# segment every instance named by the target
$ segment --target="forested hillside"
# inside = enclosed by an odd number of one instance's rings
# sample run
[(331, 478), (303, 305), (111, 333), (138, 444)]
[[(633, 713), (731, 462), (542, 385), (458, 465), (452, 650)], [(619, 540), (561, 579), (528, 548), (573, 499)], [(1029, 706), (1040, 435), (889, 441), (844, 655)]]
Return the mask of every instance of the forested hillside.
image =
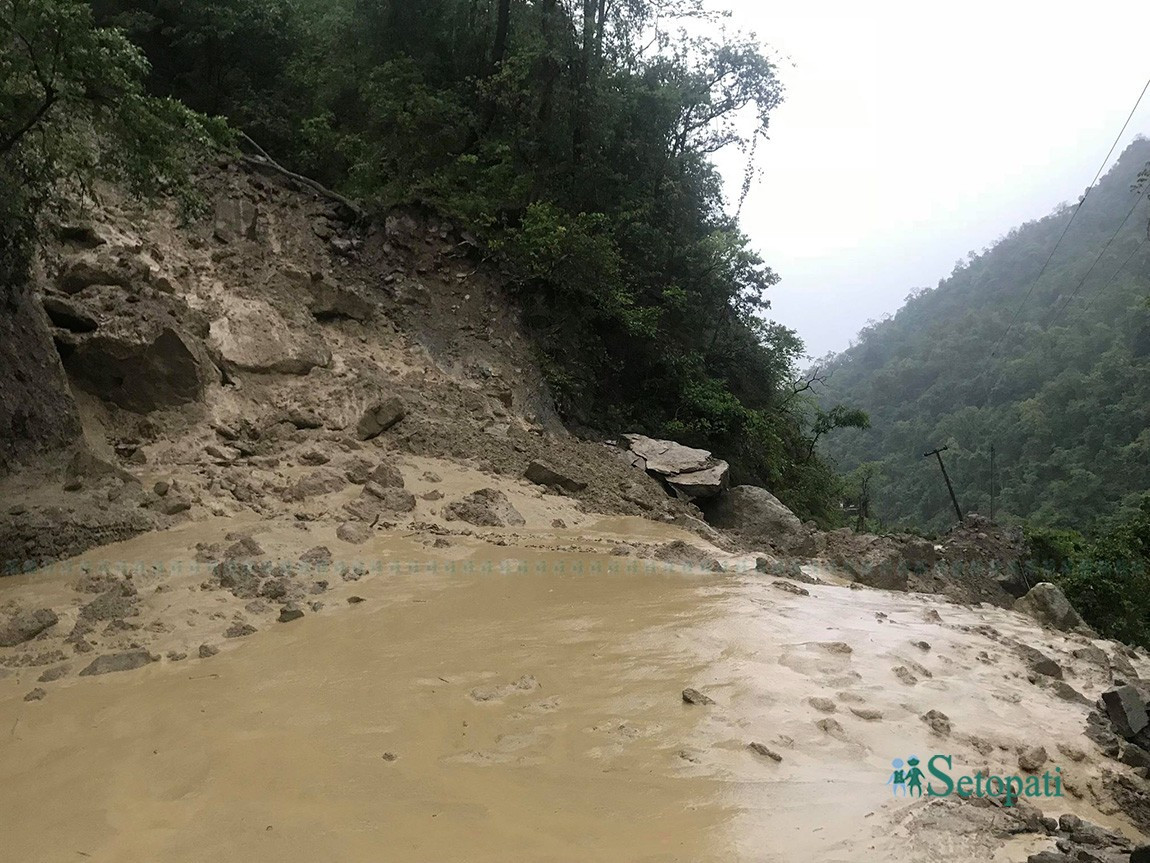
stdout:
[(922, 453), (947, 445), (944, 455), (961, 504), (969, 510), (1033, 523), (1087, 529), (1131, 513), (1150, 486), (1150, 245), (1146, 241), (1150, 209), (1138, 178), (1150, 159), (1150, 141), (1140, 139), (1131, 145), (1080, 206), (1065, 205), (1043, 219), (1020, 226), (987, 250), (962, 261), (936, 288), (913, 292), (897, 315), (863, 329), (853, 347), (823, 364), (822, 371), (830, 374), (826, 399), (847, 401), (869, 412), (873, 424), (868, 430), (843, 432), (820, 446), (842, 469), (855, 472), (855, 490), (868, 475), (869, 514), (885, 524), (939, 529), (955, 518), (937, 463)]
[[(0, 1), (0, 21), (14, 49), (4, 61), (4, 185), (12, 189), (74, 177), (84, 189), (110, 165), (167, 165), (172, 155), (156, 148), (155, 133), (197, 124), (191, 114), (169, 117), (177, 108), (227, 119), (234, 142), (358, 200), (376, 217), (397, 204), (428, 205), (467, 226), (490, 260), (502, 267), (524, 310), (559, 408), (572, 424), (605, 432), (642, 431), (713, 449), (731, 461), (738, 481), (764, 482), (802, 515), (829, 521), (837, 515), (835, 478), (813, 450), (815, 436), (837, 426), (865, 421), (856, 413), (821, 414), (790, 386), (803, 345), (795, 332), (765, 321), (766, 290), (778, 280), (742, 235), (711, 158), (719, 149), (739, 148), (751, 163), (783, 91), (774, 65), (759, 40), (723, 29), (724, 20), (693, 0), (654, 3), (630, 0), (427, 0), (423, 2), (336, 0), (94, 0)], [(70, 129), (67, 120), (99, 113), (85, 129)], [(128, 96), (134, 111), (126, 118), (115, 113)], [(62, 21), (71, 42), (51, 41)]]

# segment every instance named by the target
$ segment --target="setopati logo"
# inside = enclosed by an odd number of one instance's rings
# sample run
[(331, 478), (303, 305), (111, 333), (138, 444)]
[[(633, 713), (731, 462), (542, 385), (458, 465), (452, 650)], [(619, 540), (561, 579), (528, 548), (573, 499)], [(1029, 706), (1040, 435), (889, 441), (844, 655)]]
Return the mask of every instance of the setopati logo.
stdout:
[(912, 796), (947, 797), (953, 794), (962, 798), (979, 797), (1002, 798), (1005, 806), (1010, 807), (1021, 797), (1062, 797), (1061, 768), (1055, 767), (1041, 775), (1017, 775), (955, 774), (952, 755), (935, 754), (926, 763), (929, 779), (921, 768), (922, 761), (914, 754), (905, 760), (897, 758), (892, 761), (893, 770), (887, 782), (895, 796)]

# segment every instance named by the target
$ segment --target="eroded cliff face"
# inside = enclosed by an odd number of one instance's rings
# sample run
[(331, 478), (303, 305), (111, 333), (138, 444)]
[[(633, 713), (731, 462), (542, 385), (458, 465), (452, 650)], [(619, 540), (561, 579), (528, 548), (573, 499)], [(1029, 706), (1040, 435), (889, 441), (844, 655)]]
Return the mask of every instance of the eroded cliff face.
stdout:
[(12, 280), (0, 284), (0, 477), (14, 471), (21, 462), (68, 445), (81, 435), (79, 417), (49, 331), (49, 323), (30, 285)]
[(340, 203), (248, 163), (223, 162), (204, 170), (197, 185), (211, 212), (186, 222), (173, 204), (141, 206), (108, 190), (86, 216), (56, 227), (35, 268), (33, 290), (11, 294), (1, 354), (7, 373), (0, 376), (0, 417), (4, 428), (5, 498), (19, 503), (0, 515), (0, 560), (20, 568), (157, 526), (245, 512), (272, 515), (300, 502), (300, 471), (349, 472), (353, 461), (401, 453), (459, 459), (496, 473), (520, 476), (533, 459), (544, 457), (558, 469), (592, 476), (577, 496), (593, 511), (674, 516), (687, 511), (647, 476), (604, 454), (600, 446), (565, 433), (499, 272), (484, 262), (473, 239), (432, 213), (408, 208), (365, 222)]

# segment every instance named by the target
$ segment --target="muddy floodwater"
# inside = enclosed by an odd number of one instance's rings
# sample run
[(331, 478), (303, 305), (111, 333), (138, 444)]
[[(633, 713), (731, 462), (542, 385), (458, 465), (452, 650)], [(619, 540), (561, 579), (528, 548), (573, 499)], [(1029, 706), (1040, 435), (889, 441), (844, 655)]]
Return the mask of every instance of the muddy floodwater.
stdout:
[[(1010, 612), (940, 605), (931, 597), (806, 584), (809, 596), (782, 590), (760, 575), (654, 571), (605, 555), (519, 550), (476, 543), (461, 558), (477, 568), (387, 573), (354, 584), (360, 602), (263, 630), (209, 659), (157, 663), (135, 672), (71, 679), (37, 704), (22, 700), (34, 677), (0, 679), (0, 811), (3, 821), (3, 859), (35, 861), (301, 861), (772, 861), (1024, 859), (1030, 845), (959, 836), (939, 850), (921, 835), (899, 836), (900, 823), (925, 802), (894, 798), (885, 782), (893, 758), (947, 751), (970, 772), (985, 764), (1014, 768), (1012, 747), (1041, 737), (1053, 754), (1061, 741), (1080, 744), (1083, 714), (1030, 685), (1000, 645), (968, 628), (989, 623), (1007, 636), (1027, 625)], [(1042, 805), (1054, 814), (1071, 811), (1135, 834), (1122, 820), (1069, 797)], [(920, 717), (931, 708), (945, 712), (956, 733), (941, 741)], [(686, 705), (680, 695), (687, 686), (703, 691), (714, 705)], [(1067, 775), (1088, 776), (1091, 766), (1062, 759)], [(781, 757), (780, 762), (747, 748), (757, 741)], [(413, 546), (411, 560), (434, 560)], [(988, 739), (990, 755), (973, 744)]]

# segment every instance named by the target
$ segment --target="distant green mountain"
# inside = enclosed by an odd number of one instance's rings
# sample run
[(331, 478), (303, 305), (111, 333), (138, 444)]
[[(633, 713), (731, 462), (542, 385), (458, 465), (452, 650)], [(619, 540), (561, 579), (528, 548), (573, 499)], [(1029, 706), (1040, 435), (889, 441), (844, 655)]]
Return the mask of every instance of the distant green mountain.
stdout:
[(822, 364), (832, 374), (822, 398), (827, 405), (842, 402), (869, 412), (871, 428), (840, 431), (819, 446), (845, 472), (874, 461), (869, 511), (886, 525), (941, 529), (955, 519), (937, 463), (922, 454), (941, 445), (963, 509), (989, 515), (994, 494), (998, 518), (1085, 529), (1133, 509), (1150, 487), (1150, 244), (1147, 240), (1150, 205), (1137, 180), (1150, 159), (1150, 141), (1139, 138), (1086, 197), (1071, 223), (1077, 205), (1064, 205), (1046, 217), (1014, 229), (991, 248), (961, 263), (935, 288), (913, 292), (895, 316), (865, 327), (852, 347)]

